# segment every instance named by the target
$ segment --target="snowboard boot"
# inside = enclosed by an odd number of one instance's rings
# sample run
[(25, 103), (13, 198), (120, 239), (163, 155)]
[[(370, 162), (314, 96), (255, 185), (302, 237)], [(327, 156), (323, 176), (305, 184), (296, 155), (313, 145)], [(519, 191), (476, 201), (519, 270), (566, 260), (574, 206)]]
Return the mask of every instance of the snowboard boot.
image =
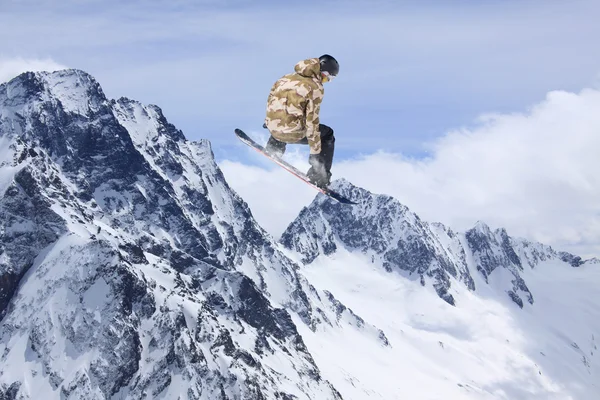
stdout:
[(265, 147), (265, 150), (268, 154), (277, 159), (281, 159), (283, 156), (285, 152), (286, 148), (286, 143), (284, 142), (279, 141), (272, 136), (271, 136), (268, 141)]
[(312, 167), (307, 171), (307, 176), (310, 182), (314, 184), (320, 188), (325, 189), (330, 185), (331, 172), (325, 172), (325, 174), (320, 173), (316, 172), (314, 167)]

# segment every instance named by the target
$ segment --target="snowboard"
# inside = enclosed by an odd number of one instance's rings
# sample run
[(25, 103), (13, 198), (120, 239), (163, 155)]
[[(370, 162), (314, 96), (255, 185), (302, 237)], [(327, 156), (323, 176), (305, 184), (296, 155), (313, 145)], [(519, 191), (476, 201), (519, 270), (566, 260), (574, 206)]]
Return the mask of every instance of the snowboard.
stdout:
[(236, 136), (244, 143), (271, 160), (307, 184), (329, 197), (336, 200), (341, 203), (346, 204), (356, 204), (333, 190), (326, 188), (321, 188), (311, 182), (305, 173), (302, 172), (284, 160), (273, 157), (265, 151), (264, 147), (257, 143), (241, 130), (239, 129), (235, 129)]

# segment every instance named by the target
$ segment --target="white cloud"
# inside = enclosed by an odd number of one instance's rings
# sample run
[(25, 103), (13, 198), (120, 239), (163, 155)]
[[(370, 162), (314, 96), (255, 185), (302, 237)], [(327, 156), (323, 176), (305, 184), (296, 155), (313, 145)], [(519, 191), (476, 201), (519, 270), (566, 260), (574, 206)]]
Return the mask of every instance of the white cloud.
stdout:
[[(550, 244), (561, 250), (568, 250), (583, 256), (600, 256), (600, 90), (587, 89), (579, 93), (559, 91), (550, 92), (544, 100), (524, 113), (489, 115), (482, 117), (476, 127), (452, 131), (429, 145), (431, 157), (415, 161), (401, 155), (382, 152), (351, 160), (335, 160), (333, 172), (335, 177), (345, 177), (355, 184), (377, 193), (387, 193), (397, 198), (426, 220), (443, 222), (458, 230), (468, 229), (479, 219), (495, 227), (506, 227), (511, 235), (520, 236)], [(259, 222), (276, 236), (294, 219), (299, 211), (314, 196), (314, 191), (285, 172), (272, 167), (247, 167), (240, 163), (225, 161), (221, 165), (231, 186), (246, 199)], [(344, 140), (339, 135), (338, 145)]]
[(13, 58), (4, 58), (0, 57), (0, 83), (6, 82), (24, 72), (33, 71), (33, 72), (42, 71), (53, 71), (67, 68), (51, 59), (35, 59)]

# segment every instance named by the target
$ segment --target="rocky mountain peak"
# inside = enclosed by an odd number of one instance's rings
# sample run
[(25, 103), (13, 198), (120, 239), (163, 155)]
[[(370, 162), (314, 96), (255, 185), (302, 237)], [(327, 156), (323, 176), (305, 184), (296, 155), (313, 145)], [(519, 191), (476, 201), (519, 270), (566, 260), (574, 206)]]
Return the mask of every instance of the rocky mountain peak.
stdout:
[[(168, 396), (186, 392), (189, 398), (311, 398), (338, 399), (339, 394), (321, 375), (295, 326), (290, 313), (315, 330), (319, 324), (336, 325), (343, 314), (345, 322), (385, 343), (385, 336), (331, 297), (319, 292), (297, 273), (298, 266), (283, 254), (267, 233), (255, 222), (246, 203), (226, 183), (207, 141), (190, 142), (166, 119), (160, 108), (127, 99), (107, 100), (95, 79), (81, 71), (69, 70), (50, 73), (25, 73), (0, 87), (0, 319), (0, 361), (4, 366), (24, 363), (23, 354), (32, 354), (26, 371), (16, 375), (3, 369), (0, 373), (0, 398), (38, 396), (28, 388), (45, 388), (67, 398), (135, 398)], [(65, 356), (80, 362), (61, 363)]]
[(85, 116), (97, 111), (107, 100), (98, 82), (90, 75), (84, 71), (73, 69), (68, 69), (52, 72), (26, 72), (0, 86), (0, 94), (3, 93), (6, 98), (5, 106), (14, 107), (28, 103), (33, 106), (39, 107), (39, 103), (49, 101), (59, 105), (63, 112), (77, 114)]
[[(319, 256), (333, 254), (341, 246), (347, 249), (367, 255), (373, 263), (378, 262), (389, 272), (395, 272), (417, 277), (425, 285), (426, 281), (431, 281), (439, 295), (450, 304), (454, 304), (454, 299), (449, 292), (451, 276), (464, 281), (468, 286), (472, 287), (472, 280), (463, 260), (453, 261), (444, 249), (440, 240), (432, 231), (430, 226), (393, 197), (385, 195), (377, 195), (344, 181), (336, 181), (332, 187), (359, 204), (355, 205), (340, 204), (322, 196), (303, 209), (299, 216), (286, 230), (279, 241), (285, 246), (301, 254), (304, 263), (310, 263)], [(447, 231), (445, 235), (452, 235), (451, 231)], [(447, 240), (456, 241), (456, 237)]]
[[(490, 279), (500, 279), (507, 295), (521, 308), (526, 303), (533, 304), (534, 298), (522, 276), (525, 268), (533, 268), (540, 262), (548, 260), (561, 260), (573, 266), (583, 265), (581, 258), (565, 253), (557, 253), (551, 247), (521, 239), (511, 238), (504, 228), (493, 230), (481, 220), (465, 233), (457, 233), (439, 223), (428, 223), (391, 196), (373, 194), (344, 180), (339, 180), (333, 183), (332, 187), (359, 204), (352, 206), (341, 204), (320, 195), (312, 204), (302, 210), (296, 220), (291, 223), (279, 240), (284, 246), (301, 254), (303, 263), (312, 263), (317, 257), (333, 255), (340, 248), (367, 256), (374, 263), (380, 264), (387, 271), (418, 277), (425, 286), (429, 281), (441, 298), (451, 304), (456, 303), (451, 292), (452, 281), (458, 281), (470, 290), (476, 290), (474, 274), (483, 280), (483, 284), (490, 284)], [(493, 278), (500, 273), (494, 271), (505, 271), (508, 275), (502, 278)]]

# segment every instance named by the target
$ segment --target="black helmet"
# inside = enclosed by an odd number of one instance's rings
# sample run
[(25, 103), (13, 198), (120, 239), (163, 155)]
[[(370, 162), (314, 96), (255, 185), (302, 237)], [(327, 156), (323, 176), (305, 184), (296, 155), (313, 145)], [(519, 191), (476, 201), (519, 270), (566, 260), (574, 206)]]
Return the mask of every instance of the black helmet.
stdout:
[(339, 65), (336, 59), (328, 54), (324, 54), (326, 55), (323, 55), (319, 58), (320, 62), (320, 67), (322, 72), (327, 72), (331, 75), (336, 77), (339, 71)]

